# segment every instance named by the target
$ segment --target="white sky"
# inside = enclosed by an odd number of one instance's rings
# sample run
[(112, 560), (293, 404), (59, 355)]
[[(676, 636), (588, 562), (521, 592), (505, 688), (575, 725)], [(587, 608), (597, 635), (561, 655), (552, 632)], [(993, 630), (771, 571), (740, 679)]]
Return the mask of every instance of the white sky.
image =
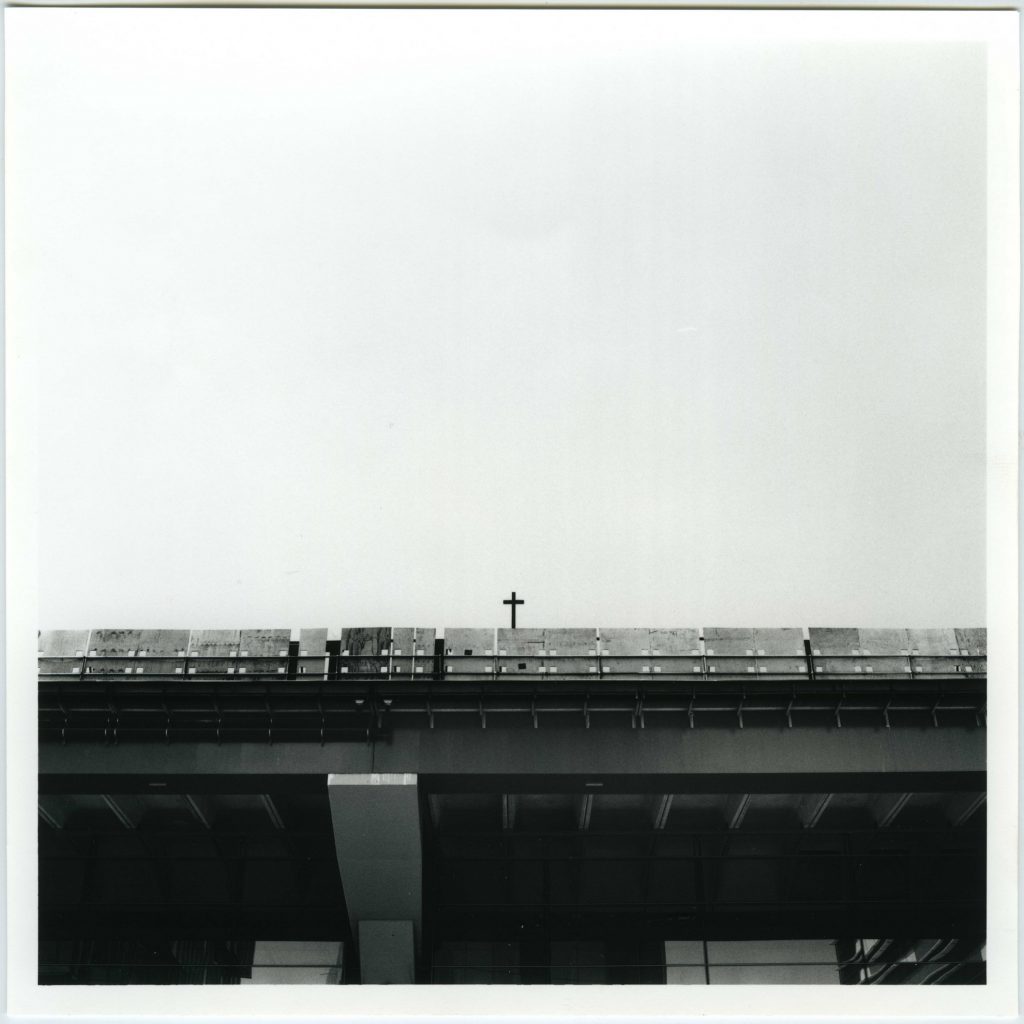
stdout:
[(983, 48), (970, 44), (782, 41), (758, 32), (717, 42), (694, 38), (679, 12), (75, 11), (8, 10), (8, 211), (13, 319), (39, 363), (40, 626), (493, 625), (508, 620), (500, 601), (514, 587), (525, 600), (520, 625), (965, 625), (985, 623), (985, 69)]

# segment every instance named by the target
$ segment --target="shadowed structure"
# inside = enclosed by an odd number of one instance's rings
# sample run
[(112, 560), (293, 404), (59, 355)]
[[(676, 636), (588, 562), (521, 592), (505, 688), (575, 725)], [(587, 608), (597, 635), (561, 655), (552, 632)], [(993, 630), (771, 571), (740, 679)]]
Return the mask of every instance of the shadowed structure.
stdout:
[(52, 632), (40, 634), (40, 981), (47, 983), (257, 983), (293, 979), (311, 983), (971, 983), (985, 980), (985, 630), (737, 629), (461, 629), (348, 627), (298, 630)]

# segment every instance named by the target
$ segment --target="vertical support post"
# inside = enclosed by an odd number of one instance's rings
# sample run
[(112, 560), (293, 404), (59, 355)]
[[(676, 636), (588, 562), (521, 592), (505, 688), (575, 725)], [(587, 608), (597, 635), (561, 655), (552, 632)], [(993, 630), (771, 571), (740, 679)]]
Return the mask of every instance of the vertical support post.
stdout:
[(361, 980), (365, 984), (410, 984), (414, 982), (416, 952), (421, 944), (422, 904), (422, 847), (416, 774), (372, 774), (328, 775), (328, 789), (339, 868), (353, 937), (358, 942)]

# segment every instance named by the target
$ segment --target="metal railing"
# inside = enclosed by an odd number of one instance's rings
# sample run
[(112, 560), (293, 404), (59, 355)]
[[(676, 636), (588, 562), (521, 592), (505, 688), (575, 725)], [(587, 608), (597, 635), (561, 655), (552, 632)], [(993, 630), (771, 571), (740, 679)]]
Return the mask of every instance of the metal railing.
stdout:
[(577, 714), (588, 729), (593, 715), (623, 715), (633, 728), (645, 728), (648, 716), (676, 715), (691, 729), (700, 721), (744, 727), (751, 717), (770, 715), (792, 728), (795, 723), (835, 725), (930, 721), (935, 726), (954, 720), (984, 726), (986, 710), (985, 654), (813, 654), (805, 641), (804, 655), (730, 652), (610, 654), (598, 644), (586, 652), (458, 654), (441, 649), (405, 654), (388, 647), (374, 653), (337, 650), (314, 654), (224, 656), (78, 652), (74, 656), (41, 654), (39, 684), (40, 735), (43, 740), (169, 741), (174, 737), (222, 742), (370, 740), (397, 725), (434, 728), (438, 715), (471, 714), (486, 728), (489, 716), (528, 716), (536, 729), (543, 714)]

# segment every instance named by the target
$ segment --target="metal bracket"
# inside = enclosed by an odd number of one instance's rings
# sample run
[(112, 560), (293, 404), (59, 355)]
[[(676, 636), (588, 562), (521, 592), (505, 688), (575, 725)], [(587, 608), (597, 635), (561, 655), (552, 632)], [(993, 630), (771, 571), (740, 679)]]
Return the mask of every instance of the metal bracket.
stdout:
[(170, 744), (170, 731), (171, 717), (167, 706), (166, 691), (162, 691), (162, 709), (165, 715), (165, 743)]
[(106, 688), (107, 712), (104, 729), (104, 743), (111, 743), (108, 733), (112, 732), (113, 736), (113, 743), (116, 744), (117, 721), (118, 721), (117, 710), (111, 692), (109, 684)]
[(637, 696), (635, 705), (632, 714), (632, 728), (636, 729), (638, 719), (642, 730), (645, 726), (645, 722), (643, 700), (642, 696)]

